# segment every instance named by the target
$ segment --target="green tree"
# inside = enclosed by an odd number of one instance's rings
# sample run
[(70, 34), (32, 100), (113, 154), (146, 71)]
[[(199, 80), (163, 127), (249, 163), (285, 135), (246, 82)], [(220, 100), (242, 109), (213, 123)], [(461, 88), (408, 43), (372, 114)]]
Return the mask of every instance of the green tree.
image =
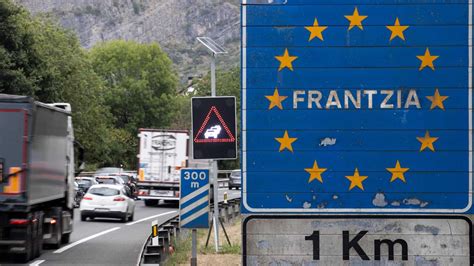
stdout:
[(191, 126), (191, 100), (190, 96), (178, 95), (175, 100), (175, 104), (176, 110), (174, 117), (174, 118), (171, 124), (168, 128), (173, 129), (175, 129), (190, 130)]
[(33, 95), (39, 88), (36, 84), (39, 78), (36, 70), (40, 67), (41, 61), (35, 47), (33, 32), (29, 22), (29, 15), (25, 10), (15, 5), (9, 1), (0, 1), (0, 92), (5, 93)]
[(71, 104), (76, 139), (86, 148), (86, 159), (88, 163), (98, 164), (107, 159), (108, 149), (104, 144), (109, 131), (107, 122), (110, 116), (107, 108), (103, 106), (102, 87), (102, 81), (94, 72), (88, 56), (80, 46), (77, 38), (72, 32), (65, 30), (46, 17), (32, 17), (23, 9), (6, 0), (0, 0), (0, 93), (27, 95), (43, 102), (67, 102)]
[(44, 101), (53, 102), (70, 102), (72, 106), (73, 119), (76, 137), (86, 149), (86, 158), (88, 162), (99, 165), (106, 164), (109, 159), (110, 147), (104, 145), (110, 137), (111, 117), (108, 107), (104, 105), (103, 89), (103, 82), (93, 69), (89, 58), (85, 51), (80, 47), (77, 37), (71, 32), (62, 29), (46, 19), (36, 20), (33, 26), (38, 33), (35, 37), (40, 57), (46, 59), (41, 63), (40, 71), (42, 79), (39, 83), (42, 89), (36, 93), (36, 97)]
[(158, 44), (140, 44), (136, 42), (119, 40), (102, 43), (92, 48), (90, 52), (95, 72), (105, 81), (105, 88), (104, 92), (105, 104), (111, 111), (113, 125), (116, 129), (115, 133), (116, 141), (127, 143), (127, 147), (116, 147), (115, 152), (111, 156), (114, 163), (120, 162), (129, 167), (135, 167), (136, 161), (137, 145), (138, 141), (136, 136), (139, 128), (166, 128), (174, 121), (177, 108), (176, 90), (178, 81), (177, 76), (172, 67), (171, 61), (161, 49)]

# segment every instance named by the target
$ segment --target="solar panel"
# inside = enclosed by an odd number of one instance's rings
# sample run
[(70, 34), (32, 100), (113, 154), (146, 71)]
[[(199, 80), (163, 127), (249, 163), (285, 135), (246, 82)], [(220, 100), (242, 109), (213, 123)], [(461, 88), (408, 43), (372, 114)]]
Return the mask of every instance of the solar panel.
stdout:
[(215, 42), (215, 41), (208, 37), (197, 37), (197, 40), (209, 49), (212, 53), (217, 54), (223, 54), (227, 53), (224, 48)]

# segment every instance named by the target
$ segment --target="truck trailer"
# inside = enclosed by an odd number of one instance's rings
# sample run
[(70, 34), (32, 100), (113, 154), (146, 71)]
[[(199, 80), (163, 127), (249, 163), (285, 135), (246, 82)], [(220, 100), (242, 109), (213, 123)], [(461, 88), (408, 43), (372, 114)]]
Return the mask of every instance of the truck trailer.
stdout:
[(178, 202), (180, 197), (179, 193), (180, 185), (180, 169), (187, 166), (188, 156), (188, 145), (189, 135), (187, 131), (181, 130), (140, 129), (139, 130), (139, 140), (140, 138), (138, 159), (139, 163), (138, 168), (138, 181), (137, 185), (138, 191), (138, 198), (144, 200), (146, 206), (158, 205), (159, 200)]
[(73, 229), (73, 205), (74, 189), (73, 185), (75, 173), (74, 138), (70, 107), (68, 103), (54, 104), (46, 104), (35, 101), (31, 97), (0, 94), (0, 122), (1, 126), (0, 135), (0, 254), (11, 254), (13, 258), (25, 262), (37, 257), (42, 253), (43, 244), (48, 244), (57, 248), (62, 244), (68, 243)]

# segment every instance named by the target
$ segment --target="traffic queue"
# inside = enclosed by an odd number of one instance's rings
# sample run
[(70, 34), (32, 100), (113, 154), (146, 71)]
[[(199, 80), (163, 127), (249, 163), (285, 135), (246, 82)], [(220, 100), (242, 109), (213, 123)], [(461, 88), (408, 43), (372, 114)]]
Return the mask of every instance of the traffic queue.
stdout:
[(137, 199), (136, 178), (135, 174), (125, 172), (120, 168), (109, 167), (98, 169), (93, 175), (76, 177), (75, 184), (75, 191), (74, 206), (80, 210), (81, 221), (92, 220), (96, 218), (119, 218), (122, 222), (131, 221), (134, 219), (135, 200)]

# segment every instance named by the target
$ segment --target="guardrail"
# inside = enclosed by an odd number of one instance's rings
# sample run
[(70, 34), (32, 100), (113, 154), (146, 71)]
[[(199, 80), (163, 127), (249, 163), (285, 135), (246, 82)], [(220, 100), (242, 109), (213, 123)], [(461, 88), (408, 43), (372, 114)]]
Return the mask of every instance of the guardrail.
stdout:
[[(223, 174), (227, 176), (228, 177), (223, 178), (218, 178), (218, 183), (220, 188), (223, 188), (228, 187), (229, 180), (228, 176), (229, 176), (232, 171), (230, 170), (219, 170), (219, 174)], [(95, 172), (82, 172), (77, 176), (79, 177), (95, 176)], [(135, 171), (124, 171), (121, 173), (134, 174), (137, 172)]]
[[(137, 261), (137, 266), (155, 264), (157, 265), (163, 262), (174, 250), (174, 244), (181, 235), (182, 233), (179, 226), (179, 214), (162, 223), (156, 225), (144, 243), (140, 254)], [(227, 222), (240, 216), (240, 198), (233, 199), (219, 202), (219, 218), (223, 222)], [(158, 240), (158, 245), (152, 245), (152, 238), (157, 236)], [(213, 207), (211, 204), (211, 212), (213, 211)]]
[[(229, 178), (229, 177), (233, 170), (218, 170), (218, 176), (221, 176), (218, 178)], [(95, 171), (83, 171), (77, 176), (91, 176), (95, 175)], [(136, 174), (138, 172), (135, 170), (123, 170), (122, 173), (132, 174)]]
[[(219, 174), (220, 176), (225, 175), (225, 177), (219, 177), (217, 180), (218, 184), (219, 182), (219, 187), (229, 187), (229, 176), (232, 171), (233, 170), (219, 170)], [(95, 172), (81, 172), (78, 176), (78, 177), (93, 176), (95, 175)], [(136, 174), (136, 171), (124, 171), (121, 173), (128, 174)]]
[(219, 178), (218, 180), (218, 184), (219, 188), (225, 188), (229, 186), (229, 178)]

